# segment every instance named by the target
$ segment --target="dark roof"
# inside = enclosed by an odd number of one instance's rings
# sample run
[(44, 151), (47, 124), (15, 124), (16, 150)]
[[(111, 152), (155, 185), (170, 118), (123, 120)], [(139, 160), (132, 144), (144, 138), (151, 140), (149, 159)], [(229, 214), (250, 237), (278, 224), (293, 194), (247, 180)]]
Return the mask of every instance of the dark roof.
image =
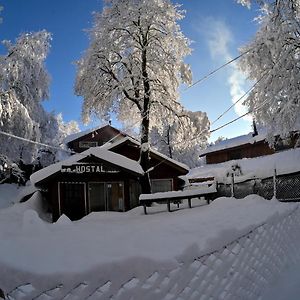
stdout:
[(75, 141), (81, 138), (94, 132), (96, 134), (100, 133), (106, 129), (109, 128), (114, 131), (115, 131), (116, 135), (119, 134), (125, 136), (127, 135), (116, 128), (110, 125), (103, 125), (105, 126), (100, 126), (89, 129), (76, 133), (70, 135), (65, 138), (64, 143), (67, 144), (71, 142)]

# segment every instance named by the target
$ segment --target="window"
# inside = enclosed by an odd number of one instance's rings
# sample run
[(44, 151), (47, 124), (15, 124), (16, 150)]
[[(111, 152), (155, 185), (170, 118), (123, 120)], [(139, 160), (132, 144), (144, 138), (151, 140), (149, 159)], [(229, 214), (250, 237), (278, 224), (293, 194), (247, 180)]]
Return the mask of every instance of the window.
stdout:
[(79, 146), (80, 148), (84, 148), (97, 147), (98, 145), (98, 143), (94, 141), (93, 142), (89, 141), (81, 141), (79, 142)]
[(89, 200), (90, 212), (95, 211), (124, 211), (125, 207), (124, 208), (124, 203), (123, 182), (112, 182), (106, 183), (102, 182), (89, 182)]
[(242, 154), (241, 151), (236, 151), (238, 150), (230, 152), (229, 153), (229, 160), (241, 159), (242, 158)]
[(152, 193), (163, 192), (172, 191), (173, 189), (173, 180), (171, 179), (155, 179), (151, 180)]

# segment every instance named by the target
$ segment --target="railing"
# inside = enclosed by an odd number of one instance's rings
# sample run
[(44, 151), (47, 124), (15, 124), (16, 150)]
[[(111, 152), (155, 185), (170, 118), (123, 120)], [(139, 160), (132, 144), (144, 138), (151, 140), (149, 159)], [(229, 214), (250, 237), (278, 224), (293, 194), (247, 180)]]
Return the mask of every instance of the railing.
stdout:
[[(22, 299), (48, 300), (57, 299), (91, 299), (153, 300), (157, 299), (161, 300), (214, 299), (232, 300), (237, 299), (259, 299), (265, 287), (273, 280), (275, 276), (281, 273), (287, 265), (300, 259), (299, 255), (300, 227), (300, 210), (297, 206), (293, 211), (281, 216), (274, 217), (269, 222), (262, 224), (223, 246), (211, 252), (196, 256), (191, 255), (200, 250), (194, 245), (176, 262), (156, 262), (143, 258), (134, 258), (130, 261), (109, 264), (82, 274), (72, 274), (68, 277), (52, 276), (30, 276), (32, 279), (30, 283), (25, 281), (26, 275), (20, 271), (14, 280), (19, 281), (10, 291), (5, 291), (6, 298), (11, 300)], [(5, 276), (3, 272), (0, 277)]]

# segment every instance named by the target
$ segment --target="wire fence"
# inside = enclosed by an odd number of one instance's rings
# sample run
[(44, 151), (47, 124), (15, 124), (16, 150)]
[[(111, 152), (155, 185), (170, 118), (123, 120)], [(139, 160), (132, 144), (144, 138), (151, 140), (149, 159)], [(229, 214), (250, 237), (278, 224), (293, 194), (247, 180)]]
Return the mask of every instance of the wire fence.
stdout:
[[(34, 277), (30, 283), (26, 282), (19, 284), (6, 293), (6, 299), (14, 300), (21, 299), (49, 300), (60, 299), (86, 299), (91, 300), (95, 299), (150, 300), (184, 300), (191, 299), (212, 300), (259, 299), (267, 285), (290, 264), (300, 260), (299, 244), (300, 226), (300, 208), (293, 206), (293, 210), (284, 215), (275, 217), (265, 223), (250, 230), (245, 234), (211, 252), (168, 266), (163, 263), (157, 264), (151, 268), (151, 262), (141, 258), (135, 259), (129, 268), (121, 263), (109, 265), (92, 274), (84, 274), (70, 277), (65, 283), (59, 275), (52, 279)], [(110, 275), (106, 275), (108, 269)]]
[(244, 182), (239, 183), (235, 182), (230, 184), (218, 184), (218, 197), (224, 196), (229, 197), (233, 196), (239, 199), (243, 198), (251, 194), (257, 194), (261, 196), (266, 199), (272, 199), (274, 195), (278, 199), (281, 201), (300, 201), (300, 172), (295, 172), (297, 173), (288, 174), (262, 179), (254, 179), (248, 180)]

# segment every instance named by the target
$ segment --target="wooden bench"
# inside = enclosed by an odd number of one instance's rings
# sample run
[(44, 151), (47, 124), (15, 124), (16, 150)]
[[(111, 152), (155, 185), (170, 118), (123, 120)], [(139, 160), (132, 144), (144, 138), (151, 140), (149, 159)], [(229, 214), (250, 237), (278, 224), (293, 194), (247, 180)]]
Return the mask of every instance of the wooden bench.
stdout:
[(188, 200), (188, 205), (190, 209), (192, 206), (191, 200), (194, 198), (199, 198), (204, 197), (209, 205), (210, 200), (214, 199), (217, 193), (216, 184), (204, 189), (203, 188), (199, 189), (194, 189), (182, 191), (178, 191), (166, 192), (151, 194), (141, 194), (139, 198), (140, 203), (144, 208), (144, 213), (147, 214), (147, 207), (151, 206), (152, 202), (161, 203), (167, 203), (167, 210), (171, 213), (171, 203), (176, 203), (178, 208), (182, 200)]

